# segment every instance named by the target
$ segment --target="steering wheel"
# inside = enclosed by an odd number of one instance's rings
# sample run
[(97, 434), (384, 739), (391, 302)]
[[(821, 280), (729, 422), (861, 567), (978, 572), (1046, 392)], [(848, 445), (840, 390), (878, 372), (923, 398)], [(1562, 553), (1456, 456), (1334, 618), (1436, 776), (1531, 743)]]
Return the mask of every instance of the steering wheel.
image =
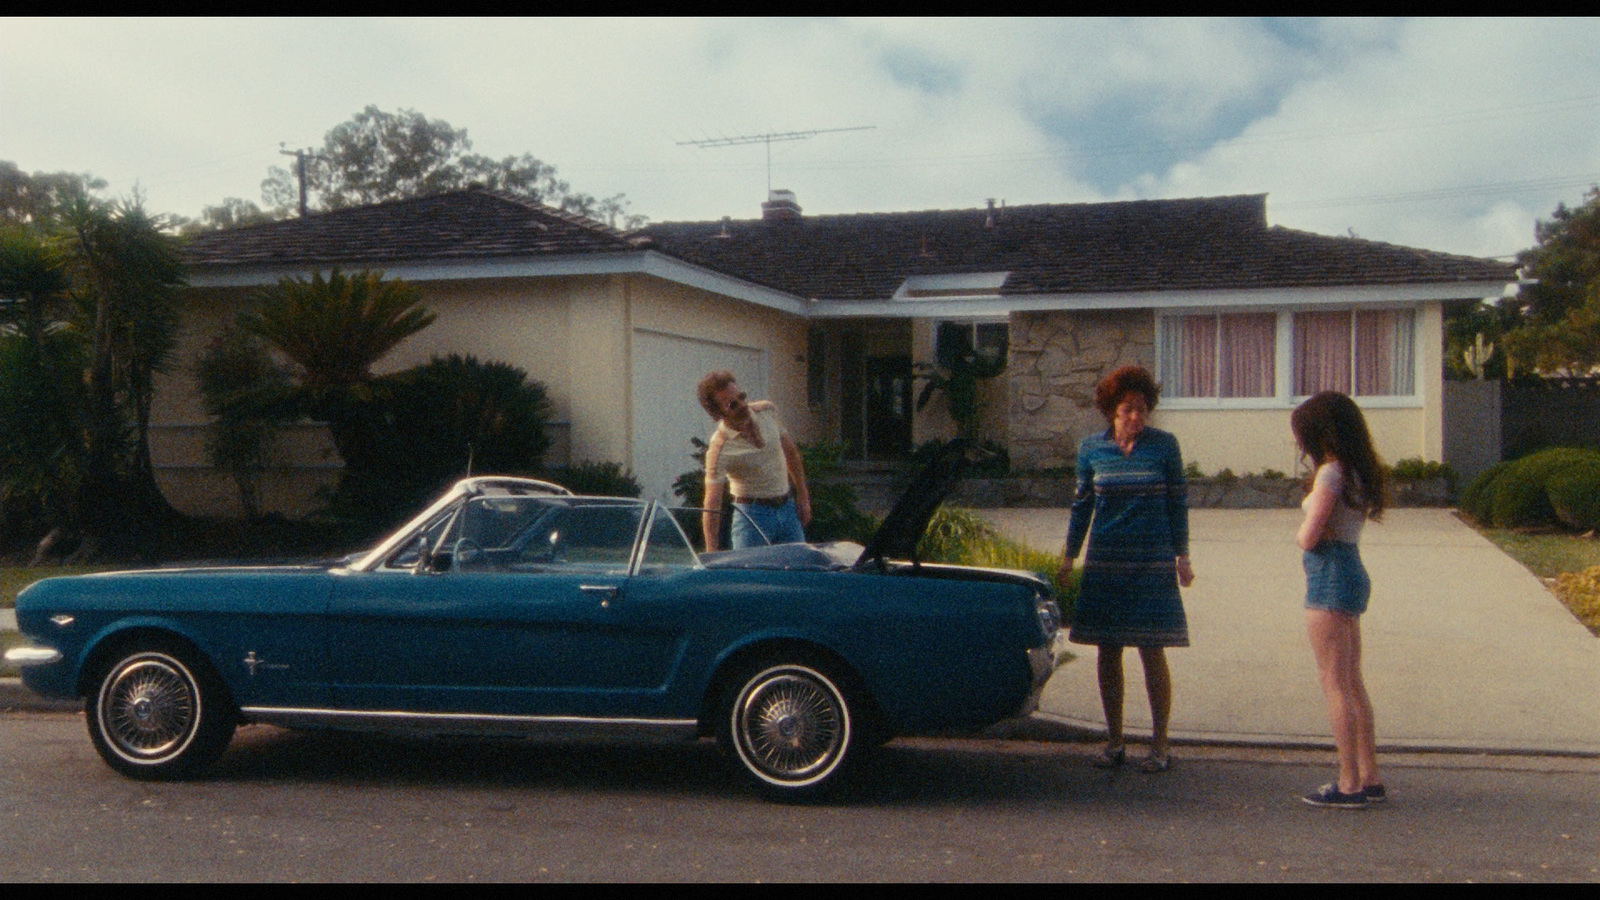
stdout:
[(483, 549), (476, 541), (462, 537), (455, 542), (452, 553), (452, 567), (458, 570), (469, 564), (481, 563), (485, 557)]

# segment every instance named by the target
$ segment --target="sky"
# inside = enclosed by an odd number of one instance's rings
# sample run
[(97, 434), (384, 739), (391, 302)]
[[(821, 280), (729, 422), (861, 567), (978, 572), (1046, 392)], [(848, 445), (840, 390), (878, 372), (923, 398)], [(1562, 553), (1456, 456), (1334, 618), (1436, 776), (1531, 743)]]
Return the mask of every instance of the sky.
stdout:
[[(806, 215), (1079, 202), (1266, 193), (1271, 224), (1475, 256), (1508, 257), (1534, 244), (1534, 224), (1600, 181), (1600, 19), (1040, 19), (668, 19), (6, 19), (0, 19), (0, 156), (29, 172), (85, 171), (106, 179), (114, 197), (141, 191), (150, 210), (192, 216), (230, 196), (258, 202), (269, 167), (290, 165), (279, 149), (318, 147), (327, 131), (371, 104), (390, 112), (409, 108), (468, 131), (475, 152), (497, 158), (530, 153), (555, 167), (574, 189), (598, 196), (625, 193), (633, 211), (657, 222), (757, 217), (769, 187), (793, 190)], [(816, 131), (804, 139), (705, 148), (685, 142)]]

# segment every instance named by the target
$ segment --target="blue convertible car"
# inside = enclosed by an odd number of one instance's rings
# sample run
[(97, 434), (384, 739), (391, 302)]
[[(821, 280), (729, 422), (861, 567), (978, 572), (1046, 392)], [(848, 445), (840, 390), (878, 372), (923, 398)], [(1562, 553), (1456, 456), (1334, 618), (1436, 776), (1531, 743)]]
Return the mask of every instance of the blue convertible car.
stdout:
[(18, 627), (34, 645), (9, 651), (29, 687), (43, 695), (85, 698), (89, 737), (109, 766), (136, 779), (192, 776), (224, 752), (238, 723), (269, 723), (289, 727), (572, 738), (719, 738), (738, 771), (759, 789), (776, 796), (803, 796), (829, 788), (863, 750), (896, 736), (976, 729), (1030, 711), (1052, 667), (1058, 612), (1047, 584), (1030, 574), (917, 563), (914, 545), (959, 468), (959, 458), (924, 473), (870, 543), (794, 544), (698, 555), (670, 510), (651, 501), (573, 496), (554, 484), (518, 478), (468, 478), (372, 550), (325, 566), (138, 571), (42, 580), (17, 598)]

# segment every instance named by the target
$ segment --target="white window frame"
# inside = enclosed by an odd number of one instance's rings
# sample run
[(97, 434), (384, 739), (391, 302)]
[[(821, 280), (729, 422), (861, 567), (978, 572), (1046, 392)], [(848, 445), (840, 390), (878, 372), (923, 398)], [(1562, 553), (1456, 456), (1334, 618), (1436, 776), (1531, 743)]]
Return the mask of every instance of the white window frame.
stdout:
[[(1188, 316), (1272, 312), (1277, 316), (1274, 351), (1274, 396), (1245, 398), (1198, 397), (1161, 397), (1161, 408), (1174, 410), (1233, 409), (1278, 409), (1295, 407), (1310, 395), (1293, 395), (1293, 323), (1295, 314), (1302, 312), (1372, 311), (1387, 309), (1412, 311), (1412, 377), (1413, 393), (1408, 395), (1355, 395), (1364, 408), (1418, 408), (1423, 406), (1422, 327), (1425, 317), (1423, 307), (1414, 304), (1394, 303), (1361, 305), (1276, 307), (1266, 310), (1259, 307), (1235, 306), (1210, 308), (1198, 307), (1157, 310), (1155, 316), (1155, 357), (1158, 369), (1163, 355), (1164, 319)], [(1166, 373), (1157, 370), (1156, 377), (1163, 380)]]
[(1009, 328), (1010, 321), (1008, 316), (953, 316), (934, 319), (933, 339), (935, 352), (937, 351), (938, 332), (939, 328), (946, 324), (962, 326), (968, 328), (973, 349), (978, 349), (977, 332), (978, 326), (987, 325), (1000, 325), (1006, 327), (1006, 345), (1008, 349), (1007, 356), (1009, 356), (1010, 337)]

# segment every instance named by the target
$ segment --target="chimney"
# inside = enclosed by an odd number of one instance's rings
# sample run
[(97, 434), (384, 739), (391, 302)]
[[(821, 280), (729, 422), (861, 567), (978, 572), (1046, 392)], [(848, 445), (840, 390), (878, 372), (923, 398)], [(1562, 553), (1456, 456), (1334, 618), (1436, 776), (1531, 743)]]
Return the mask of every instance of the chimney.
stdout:
[(762, 204), (762, 216), (764, 221), (771, 222), (797, 222), (801, 220), (801, 207), (798, 205), (794, 191), (780, 189), (769, 190), (769, 199)]

